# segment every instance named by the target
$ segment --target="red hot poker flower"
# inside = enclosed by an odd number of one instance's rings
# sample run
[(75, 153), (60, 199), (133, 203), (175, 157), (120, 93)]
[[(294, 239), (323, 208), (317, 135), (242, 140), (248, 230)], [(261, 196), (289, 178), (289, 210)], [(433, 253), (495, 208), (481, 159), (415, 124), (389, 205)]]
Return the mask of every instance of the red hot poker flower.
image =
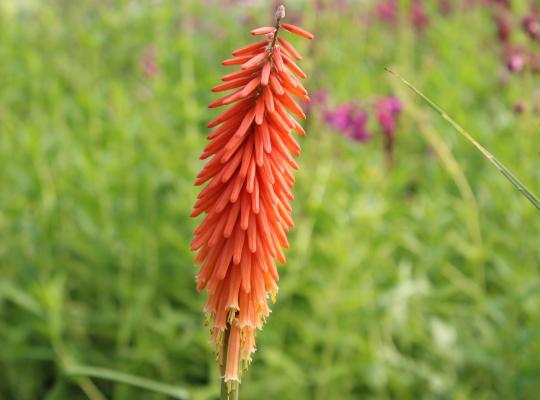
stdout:
[(300, 147), (292, 135), (292, 130), (304, 136), (305, 132), (295, 117), (304, 119), (305, 115), (295, 98), (306, 102), (310, 100), (307, 92), (298, 79), (307, 77), (294, 60), (302, 58), (290, 42), (278, 36), (281, 27), (304, 38), (313, 38), (312, 34), (292, 25), (280, 23), (285, 11), (283, 6), (278, 9), (275, 26), (253, 29), (252, 36), (264, 35), (264, 39), (235, 50), (232, 58), (224, 61), (222, 65), (239, 65), (240, 69), (223, 77), (223, 83), (213, 88), (213, 92), (233, 91), (209, 104), (210, 108), (231, 105), (207, 125), (214, 129), (200, 158), (209, 160), (197, 176), (196, 185), (206, 185), (199, 194), (192, 213), (193, 217), (204, 214), (204, 219), (196, 230), (191, 248), (198, 252), (195, 261), (200, 267), (197, 277), (197, 288), (209, 292), (205, 312), (211, 325), (212, 339), (216, 347), (219, 362), (224, 371), (224, 381), (229, 383), (229, 388), (239, 382), (242, 370), (240, 363), (247, 367), (255, 350), (255, 330), (260, 329), (270, 312), (266, 299), (276, 296), (278, 275), (275, 260), (285, 263), (282, 247), (289, 247), (286, 234), (293, 225), (291, 214), (292, 187), (295, 179), (290, 169), (299, 169), (292, 156), (299, 156)]

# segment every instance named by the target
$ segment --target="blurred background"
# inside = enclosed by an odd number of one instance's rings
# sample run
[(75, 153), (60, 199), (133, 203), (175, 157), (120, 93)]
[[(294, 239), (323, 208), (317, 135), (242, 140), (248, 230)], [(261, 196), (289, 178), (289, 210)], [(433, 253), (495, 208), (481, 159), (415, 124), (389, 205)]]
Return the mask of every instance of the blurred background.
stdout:
[[(290, 38), (305, 57), (301, 64), (309, 75), (306, 86), (312, 95), (302, 153), (295, 191), (294, 219), (286, 265), (281, 267), (280, 291), (273, 312), (259, 338), (254, 361), (241, 386), (241, 399), (534, 399), (540, 391), (540, 277), (539, 214), (479, 153), (383, 68), (387, 65), (420, 87), (502, 161), (535, 192), (540, 194), (540, 17), (533, 1), (431, 0), (287, 0), (288, 20), (316, 34), (314, 42)], [(167, 390), (182, 399), (218, 399), (219, 375), (202, 312), (206, 294), (195, 292), (193, 256), (188, 247), (197, 221), (188, 217), (197, 194), (193, 181), (203, 163), (197, 159), (209, 134), (205, 124), (217, 114), (205, 106), (216, 96), (209, 92), (226, 70), (220, 63), (234, 49), (252, 41), (249, 29), (270, 24), (274, 1), (176, 0), (1, 0), (0, 15), (0, 399), (167, 399)]]

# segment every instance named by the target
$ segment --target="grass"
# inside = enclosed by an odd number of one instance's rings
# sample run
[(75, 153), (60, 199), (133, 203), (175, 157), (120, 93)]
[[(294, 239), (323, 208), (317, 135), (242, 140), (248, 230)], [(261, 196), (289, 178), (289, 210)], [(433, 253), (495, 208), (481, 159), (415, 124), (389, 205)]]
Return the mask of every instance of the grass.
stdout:
[(437, 105), (430, 100), (429, 98), (413, 85), (395, 72), (387, 68), (385, 68), (387, 72), (391, 73), (393, 75), (427, 103), (432, 109), (439, 113), (441, 117), (449, 123), (456, 131), (473, 145), (488, 161), (492, 163), (495, 167), (531, 204), (540, 211), (540, 200), (524, 186), (522, 182), (516, 177), (499, 161), (484, 147), (473, 138), (470, 133), (469, 133), (447, 114)]
[[(295, 229), (291, 231), (287, 265), (281, 268), (280, 293), (264, 331), (258, 334), (258, 352), (241, 388), (241, 398), (318, 399), (469, 399), (533, 399), (540, 389), (540, 252), (538, 214), (469, 144), (459, 138), (447, 124), (398, 87), (383, 68), (389, 65), (416, 84), (536, 193), (540, 192), (538, 114), (513, 115), (513, 102), (524, 98), (531, 107), (535, 77), (526, 72), (501, 83), (501, 64), (490, 12), (480, 8), (445, 18), (430, 10), (430, 27), (420, 36), (404, 25), (391, 28), (376, 22), (367, 27), (359, 22), (369, 5), (360, 2), (341, 13), (337, 8), (318, 13), (310, 1), (289, 2), (289, 15), (302, 15), (302, 25), (318, 35), (311, 48), (299, 40), (310, 90), (329, 89), (332, 102), (365, 101), (394, 92), (405, 102), (399, 125), (394, 168), (387, 170), (379, 136), (365, 145), (351, 142), (326, 127), (317, 108), (307, 123), (294, 202)], [(266, 24), (271, 15), (264, 3), (222, 10), (198, 1), (8, 2), (0, 6), (0, 250), (0, 399), (165, 399), (171, 391), (197, 400), (219, 398), (219, 375), (202, 314), (204, 296), (196, 293), (190, 241), (195, 222), (188, 218), (197, 192), (192, 183), (201, 164), (197, 157), (205, 142), (206, 123), (215, 114), (204, 106), (213, 98), (209, 91), (223, 71), (219, 62), (233, 49), (249, 40), (248, 28)], [(156, 48), (159, 74), (151, 80), (143, 74), (140, 58), (149, 46)], [(526, 2), (515, 1), (515, 8), (524, 11)]]

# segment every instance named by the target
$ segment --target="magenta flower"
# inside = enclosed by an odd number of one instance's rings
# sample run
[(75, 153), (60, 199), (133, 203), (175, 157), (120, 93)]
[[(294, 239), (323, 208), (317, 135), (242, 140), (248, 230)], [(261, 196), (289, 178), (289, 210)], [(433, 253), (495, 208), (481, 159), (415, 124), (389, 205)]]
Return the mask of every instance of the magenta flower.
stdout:
[(422, 0), (414, 0), (411, 6), (411, 10), (410, 14), (411, 22), (414, 28), (418, 31), (422, 31), (429, 23), (429, 19), (425, 10), (424, 5)]
[(532, 13), (528, 14), (530, 15), (525, 16), (522, 22), (522, 27), (525, 32), (530, 38), (534, 40), (538, 38), (540, 35), (540, 23), (536, 15)]
[(495, 21), (497, 26), (497, 35), (500, 41), (504, 43), (508, 42), (510, 35), (511, 31), (511, 27), (510, 23), (508, 19), (504, 14), (500, 13), (495, 17)]
[(347, 104), (343, 104), (333, 111), (327, 111), (324, 116), (326, 122), (335, 129), (339, 131), (345, 132), (349, 130), (351, 124), (350, 123), (349, 115), (352, 111), (352, 107)]
[(157, 50), (152, 46), (148, 46), (144, 51), (142, 59), (142, 68), (144, 73), (147, 78), (151, 79), (156, 77), (159, 73), (159, 67), (157, 61)]
[(519, 53), (515, 52), (514, 51), (507, 59), (506, 66), (510, 72), (516, 72), (514, 73), (520, 72), (524, 69), (525, 65), (525, 61), (523, 55)]
[(401, 103), (396, 97), (386, 97), (380, 99), (376, 104), (375, 108), (378, 122), (383, 132), (387, 136), (394, 137), (397, 124), (397, 118), (398, 118), (402, 108)]
[(401, 102), (395, 97), (385, 97), (378, 100), (375, 107), (378, 122), (383, 134), (383, 147), (387, 162), (387, 166), (391, 168), (394, 162), (394, 157), (395, 135), (397, 124), (397, 120), (402, 109)]
[(360, 142), (367, 142), (371, 137), (368, 132), (366, 126), (368, 118), (367, 114), (364, 110), (359, 110), (350, 117), (351, 123), (351, 133), (350, 137), (355, 141)]
[(376, 9), (376, 13), (378, 18), (382, 21), (391, 24), (397, 23), (398, 17), (398, 5), (397, 0), (381, 0)]
[(366, 126), (368, 117), (366, 112), (359, 107), (348, 104), (344, 104), (332, 111), (326, 111), (324, 115), (325, 122), (336, 130), (353, 140), (359, 142), (367, 142), (371, 137)]

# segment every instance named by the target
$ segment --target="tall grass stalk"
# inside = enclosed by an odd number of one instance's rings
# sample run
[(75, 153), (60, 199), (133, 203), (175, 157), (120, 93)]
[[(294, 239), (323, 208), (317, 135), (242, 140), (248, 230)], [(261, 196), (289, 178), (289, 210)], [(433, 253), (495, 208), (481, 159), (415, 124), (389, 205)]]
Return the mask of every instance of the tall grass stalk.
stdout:
[(174, 399), (187, 400), (190, 398), (188, 394), (184, 389), (145, 378), (105, 368), (89, 366), (72, 365), (66, 367), (65, 370), (66, 375), (76, 377), (89, 377), (108, 380), (133, 386), (153, 392), (167, 395)]
[(391, 74), (411, 89), (414, 93), (420, 97), (432, 108), (440, 114), (442, 118), (448, 122), (453, 128), (471, 143), (516, 187), (520, 193), (528, 199), (530, 203), (540, 211), (540, 201), (537, 196), (532, 193), (512, 172), (484, 147), (479, 143), (462, 127), (441, 108), (435, 103), (412, 84), (403, 78), (397, 73), (386, 67), (385, 70)]

